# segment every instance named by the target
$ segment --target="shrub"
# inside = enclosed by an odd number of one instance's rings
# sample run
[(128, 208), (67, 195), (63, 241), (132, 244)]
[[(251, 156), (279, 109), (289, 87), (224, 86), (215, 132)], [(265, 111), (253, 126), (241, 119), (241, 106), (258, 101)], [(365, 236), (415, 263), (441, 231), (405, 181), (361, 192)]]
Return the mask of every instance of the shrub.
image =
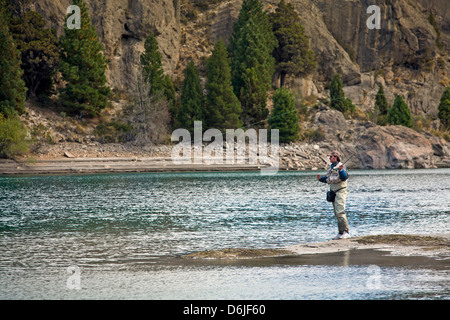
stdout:
[(9, 158), (13, 159), (28, 152), (29, 152), (30, 143), (27, 137), (27, 131), (25, 127), (18, 117), (14, 117), (4, 118), (0, 113), (0, 156), (4, 158)]
[(412, 116), (409, 108), (401, 96), (397, 95), (394, 101), (393, 106), (389, 109), (386, 120), (388, 124), (397, 125), (402, 125), (411, 128), (413, 125)]

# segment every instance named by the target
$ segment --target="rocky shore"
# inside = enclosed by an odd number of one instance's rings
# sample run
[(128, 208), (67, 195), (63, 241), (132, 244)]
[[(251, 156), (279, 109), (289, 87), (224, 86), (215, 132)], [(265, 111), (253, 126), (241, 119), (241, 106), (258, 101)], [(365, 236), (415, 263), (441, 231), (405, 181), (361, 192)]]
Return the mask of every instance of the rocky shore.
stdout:
[[(329, 152), (336, 149), (340, 151), (343, 160), (350, 169), (398, 169), (443, 168), (450, 167), (450, 145), (445, 140), (430, 134), (419, 133), (411, 129), (400, 126), (381, 127), (369, 122), (360, 125), (353, 126), (344, 130), (333, 130), (333, 124), (325, 123), (324, 141), (312, 142), (302, 142), (280, 145), (278, 170), (325, 170), (329, 164), (328, 156)], [(103, 144), (95, 141), (85, 143), (73, 142), (64, 142), (53, 144), (44, 144), (36, 151), (26, 158), (15, 160), (0, 160), (0, 174), (45, 174), (131, 172), (209, 171), (225, 171), (258, 170), (263, 167), (267, 167), (267, 163), (260, 161), (256, 164), (249, 164), (247, 159), (244, 164), (187, 164), (181, 165), (173, 162), (171, 156), (173, 145), (146, 146), (142, 147), (123, 143), (107, 143)], [(332, 109), (325, 112), (334, 112)], [(336, 135), (336, 139), (331, 138)]]
[[(403, 126), (379, 126), (369, 121), (355, 120), (348, 120), (338, 111), (322, 106), (315, 111), (309, 130), (316, 133), (312, 138), (294, 143), (280, 145), (278, 170), (325, 170), (329, 164), (328, 154), (333, 150), (340, 150), (343, 160), (349, 169), (398, 169), (443, 168), (450, 167), (450, 142), (440, 137), (425, 131), (420, 132)], [(172, 149), (177, 143), (170, 145), (156, 145), (138, 146), (131, 143), (101, 143), (95, 136), (84, 131), (78, 134), (76, 130), (57, 131), (52, 125), (62, 122), (57, 115), (51, 114), (44, 117), (30, 108), (30, 118), (26, 122), (31, 129), (44, 123), (52, 142), (41, 141), (38, 147), (26, 158), (16, 160), (0, 160), (0, 174), (40, 174), (73, 173), (124, 172), (202, 171), (258, 170), (268, 164), (260, 160), (257, 164), (249, 164), (248, 158), (244, 164), (217, 165), (199, 164), (178, 165), (173, 163), (171, 157)]]

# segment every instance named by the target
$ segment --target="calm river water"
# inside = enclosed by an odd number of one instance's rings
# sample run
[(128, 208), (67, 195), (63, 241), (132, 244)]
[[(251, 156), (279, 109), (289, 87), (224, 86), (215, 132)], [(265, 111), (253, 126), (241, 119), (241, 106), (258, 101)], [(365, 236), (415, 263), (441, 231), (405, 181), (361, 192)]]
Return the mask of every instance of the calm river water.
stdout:
[[(316, 181), (317, 172), (280, 172), (273, 176), (263, 176), (258, 172), (229, 172), (225, 173), (166, 173), (8, 177), (0, 177), (0, 299), (423, 299), (450, 299), (450, 265), (444, 262), (441, 267), (429, 267), (425, 264), (378, 265), (368, 258), (367, 263), (348, 264), (348, 254), (337, 254), (324, 263), (304, 262), (280, 259), (235, 263), (192, 263), (180, 258), (181, 254), (204, 250), (239, 247), (254, 248), (276, 248), (294, 244), (330, 240), (338, 231), (330, 204), (325, 201), (326, 185)], [(437, 234), (450, 232), (450, 169), (431, 170), (351, 171), (347, 204), (351, 236), (394, 233), (411, 234)]]

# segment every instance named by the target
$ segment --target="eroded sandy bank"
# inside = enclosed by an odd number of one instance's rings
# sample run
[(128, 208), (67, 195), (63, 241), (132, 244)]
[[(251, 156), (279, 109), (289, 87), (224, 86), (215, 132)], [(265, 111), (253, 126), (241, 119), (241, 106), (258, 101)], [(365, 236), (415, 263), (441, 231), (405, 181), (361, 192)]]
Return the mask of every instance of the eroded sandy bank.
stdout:
[(191, 253), (183, 256), (184, 259), (203, 260), (207, 259), (224, 260), (255, 259), (262, 258), (287, 257), (310, 257), (313, 255), (321, 261), (325, 261), (333, 255), (346, 252), (361, 253), (358, 261), (361, 262), (368, 250), (380, 252), (385, 252), (384, 257), (395, 259), (400, 257), (421, 258), (429, 258), (440, 261), (447, 265), (450, 258), (450, 234), (440, 235), (375, 235), (356, 237), (348, 239), (324, 241), (325, 242), (299, 244), (275, 249), (256, 249), (234, 248)]

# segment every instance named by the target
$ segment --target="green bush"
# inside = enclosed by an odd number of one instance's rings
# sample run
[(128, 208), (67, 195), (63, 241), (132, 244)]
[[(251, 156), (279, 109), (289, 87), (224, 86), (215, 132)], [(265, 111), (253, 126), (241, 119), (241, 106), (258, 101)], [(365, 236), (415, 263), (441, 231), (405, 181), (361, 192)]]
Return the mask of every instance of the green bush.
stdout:
[(339, 74), (335, 74), (331, 83), (330, 90), (330, 101), (331, 99), (330, 107), (339, 111), (343, 113), (352, 113), (355, 111), (355, 107), (350, 99), (345, 97), (343, 90), (343, 83), (341, 79)]
[(14, 159), (18, 156), (23, 155), (29, 152), (30, 143), (27, 137), (27, 131), (25, 127), (18, 117), (14, 117), (4, 118), (0, 113), (0, 157), (5, 158), (9, 158)]
[(447, 129), (450, 128), (450, 87), (446, 87), (440, 99), (440, 103), (438, 107), (438, 116), (440, 120), (443, 127)]
[(393, 106), (389, 109), (386, 120), (388, 124), (397, 125), (402, 125), (407, 127), (412, 128), (413, 122), (412, 116), (409, 108), (401, 96), (397, 95), (394, 101)]
[(98, 139), (102, 142), (106, 143), (117, 142), (123, 142), (128, 140), (128, 135), (132, 130), (132, 126), (118, 121), (112, 121), (108, 122), (102, 122), (95, 127), (94, 133)]
[(299, 136), (299, 120), (297, 115), (297, 111), (295, 105), (295, 100), (292, 94), (285, 88), (278, 89), (273, 97), (273, 103), (274, 107), (271, 115), (268, 121), (270, 129), (279, 129), (279, 141), (282, 143), (286, 143), (298, 140)]

